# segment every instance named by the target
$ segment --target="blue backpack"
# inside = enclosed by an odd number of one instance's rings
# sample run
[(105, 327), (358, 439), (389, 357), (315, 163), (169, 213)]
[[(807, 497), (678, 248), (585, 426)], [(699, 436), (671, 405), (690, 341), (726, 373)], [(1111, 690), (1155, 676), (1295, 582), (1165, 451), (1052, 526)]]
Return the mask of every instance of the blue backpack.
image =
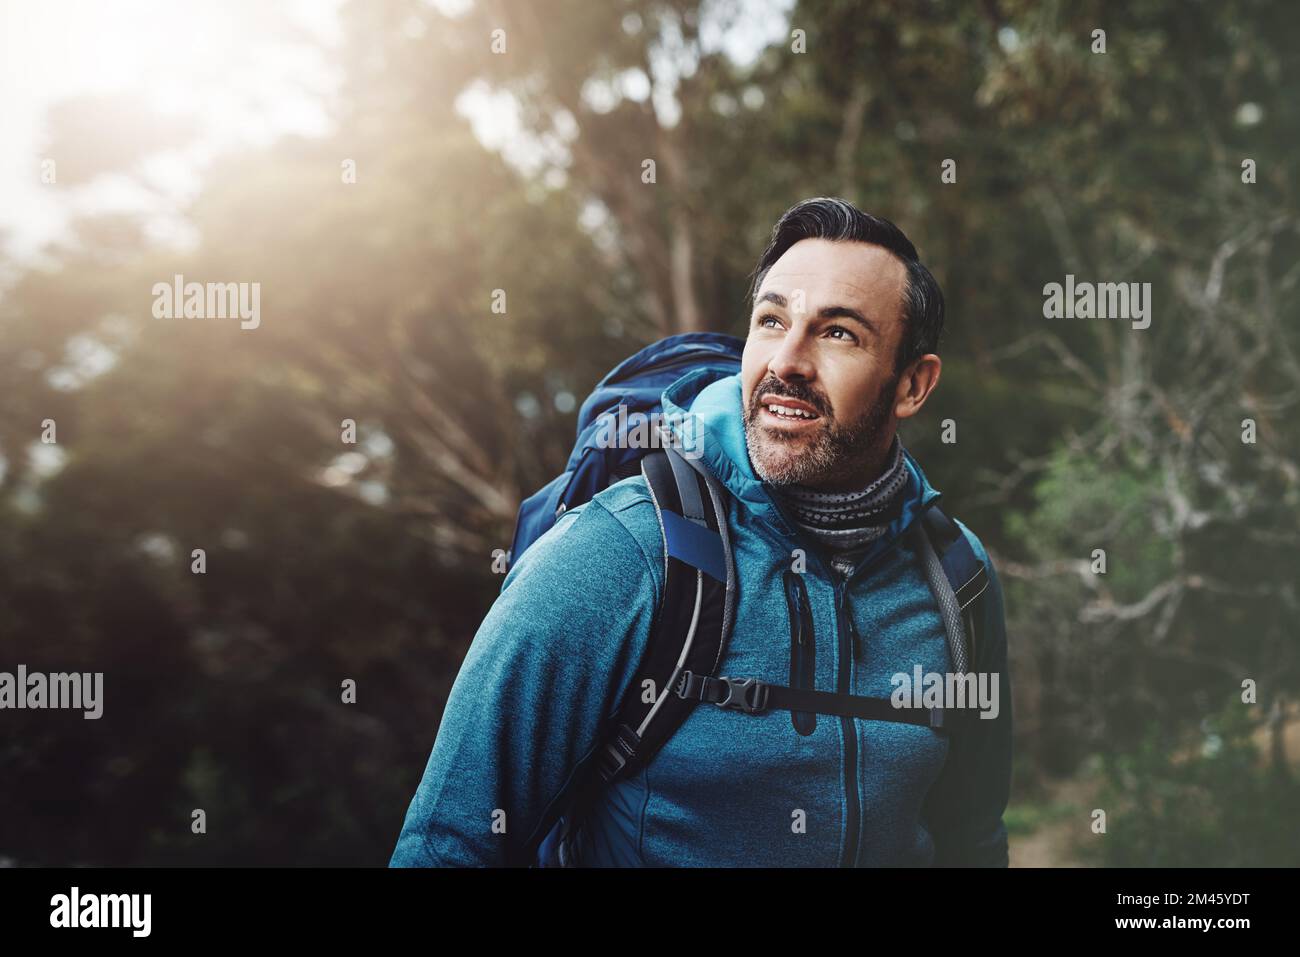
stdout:
[(625, 432), (638, 429), (649, 432), (662, 413), (661, 394), (674, 381), (696, 368), (709, 367), (729, 374), (739, 372), (743, 340), (717, 333), (686, 333), (668, 337), (650, 345), (621, 362), (600, 381), (578, 411), (577, 440), (563, 472), (523, 502), (519, 510), (510, 556), (512, 563), (568, 509), (584, 503), (610, 485), (640, 472), (640, 460), (648, 450), (643, 443), (629, 442)]
[[(737, 585), (728, 534), (725, 487), (703, 467), (667, 443), (649, 444), (644, 439), (658, 434), (663, 390), (689, 371), (707, 367), (728, 374), (739, 372), (743, 341), (731, 336), (705, 332), (674, 335), (649, 345), (619, 364), (599, 382), (579, 411), (576, 442), (563, 473), (526, 499), (520, 507), (508, 560), (515, 561), (565, 513), (611, 485), (638, 473), (644, 476), (661, 521), (668, 560), (664, 591), (644, 656), (599, 744), (569, 778), (569, 784), (546, 808), (516, 864), (528, 866), (569, 866), (575, 863), (574, 842), (583, 818), (607, 786), (641, 771), (684, 721), (694, 705), (705, 702), (755, 715), (770, 709), (831, 714), (919, 724), (944, 734), (958, 730), (939, 708), (898, 709), (890, 700), (777, 686), (752, 679), (717, 675), (735, 617)], [(938, 600), (956, 670), (963, 673), (974, 658), (974, 602), (988, 585), (987, 573), (958, 527), (933, 505), (916, 524), (927, 576)], [(640, 692), (648, 680), (657, 692), (649, 703)]]

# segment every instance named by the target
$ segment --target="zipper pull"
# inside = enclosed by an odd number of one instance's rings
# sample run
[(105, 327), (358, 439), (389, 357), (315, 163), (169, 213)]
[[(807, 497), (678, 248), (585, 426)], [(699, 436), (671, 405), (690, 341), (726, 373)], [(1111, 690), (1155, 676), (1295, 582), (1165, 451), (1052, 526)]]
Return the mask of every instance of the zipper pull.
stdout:
[(852, 655), (855, 661), (861, 662), (863, 654), (863, 641), (856, 627), (846, 591), (843, 601), (844, 614), (846, 618), (851, 640)]
[(851, 651), (854, 661), (861, 661), (861, 639), (854, 624), (852, 615), (849, 605), (846, 591), (843, 584), (836, 588), (835, 594), (837, 618), (842, 616), (847, 625), (851, 641)]
[(806, 595), (804, 589), (802, 580), (796, 577), (795, 586), (796, 609), (799, 620), (798, 631), (798, 644), (802, 647), (805, 643), (805, 637), (803, 623), (806, 604)]
[(787, 598), (792, 604), (792, 620), (793, 640), (797, 646), (802, 646), (805, 642), (803, 624), (804, 596), (801, 577), (797, 572), (786, 570), (784, 576)]

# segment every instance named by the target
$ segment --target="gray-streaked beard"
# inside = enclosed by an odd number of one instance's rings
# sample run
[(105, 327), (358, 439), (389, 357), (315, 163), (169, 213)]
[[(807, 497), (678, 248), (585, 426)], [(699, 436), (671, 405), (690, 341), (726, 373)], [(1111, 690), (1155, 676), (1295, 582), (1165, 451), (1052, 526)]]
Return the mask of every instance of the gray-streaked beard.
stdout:
[[(881, 390), (870, 408), (855, 422), (846, 427), (825, 423), (826, 417), (807, 451), (796, 455), (779, 455), (780, 462), (769, 461), (763, 450), (788, 444), (781, 437), (763, 427), (760, 418), (762, 406), (758, 398), (768, 391), (780, 396), (782, 387), (766, 388), (764, 379), (752, 392), (744, 423), (750, 460), (755, 472), (762, 481), (774, 485), (817, 485), (823, 483), (866, 483), (875, 477), (867, 474), (873, 456), (877, 454), (878, 439), (891, 411), (898, 378), (896, 374)], [(787, 392), (790, 397), (813, 403), (806, 395)]]

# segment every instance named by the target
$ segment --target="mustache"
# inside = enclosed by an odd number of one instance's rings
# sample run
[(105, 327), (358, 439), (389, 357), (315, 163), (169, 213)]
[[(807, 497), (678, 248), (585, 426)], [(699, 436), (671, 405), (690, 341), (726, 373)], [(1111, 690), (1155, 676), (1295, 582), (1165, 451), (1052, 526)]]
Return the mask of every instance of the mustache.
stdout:
[(784, 383), (772, 377), (768, 377), (760, 382), (753, 391), (750, 404), (751, 414), (756, 414), (761, 406), (760, 397), (766, 394), (785, 397), (804, 402), (813, 407), (819, 415), (830, 419), (827, 405), (822, 398), (811, 390), (796, 383)]

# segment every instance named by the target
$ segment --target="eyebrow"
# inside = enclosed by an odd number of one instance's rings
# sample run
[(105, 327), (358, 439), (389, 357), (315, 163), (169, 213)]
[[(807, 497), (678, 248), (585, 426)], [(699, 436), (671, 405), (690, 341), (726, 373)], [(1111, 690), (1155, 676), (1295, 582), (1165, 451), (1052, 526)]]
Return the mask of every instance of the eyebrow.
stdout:
[[(845, 318), (854, 320), (862, 325), (874, 336), (879, 336), (880, 332), (874, 322), (867, 318), (859, 311), (850, 307), (839, 305), (825, 306), (816, 313), (817, 318), (825, 319), (836, 318)], [(781, 308), (787, 308), (787, 301), (785, 297), (775, 291), (768, 291), (758, 298), (755, 306), (763, 302), (770, 302)]]

